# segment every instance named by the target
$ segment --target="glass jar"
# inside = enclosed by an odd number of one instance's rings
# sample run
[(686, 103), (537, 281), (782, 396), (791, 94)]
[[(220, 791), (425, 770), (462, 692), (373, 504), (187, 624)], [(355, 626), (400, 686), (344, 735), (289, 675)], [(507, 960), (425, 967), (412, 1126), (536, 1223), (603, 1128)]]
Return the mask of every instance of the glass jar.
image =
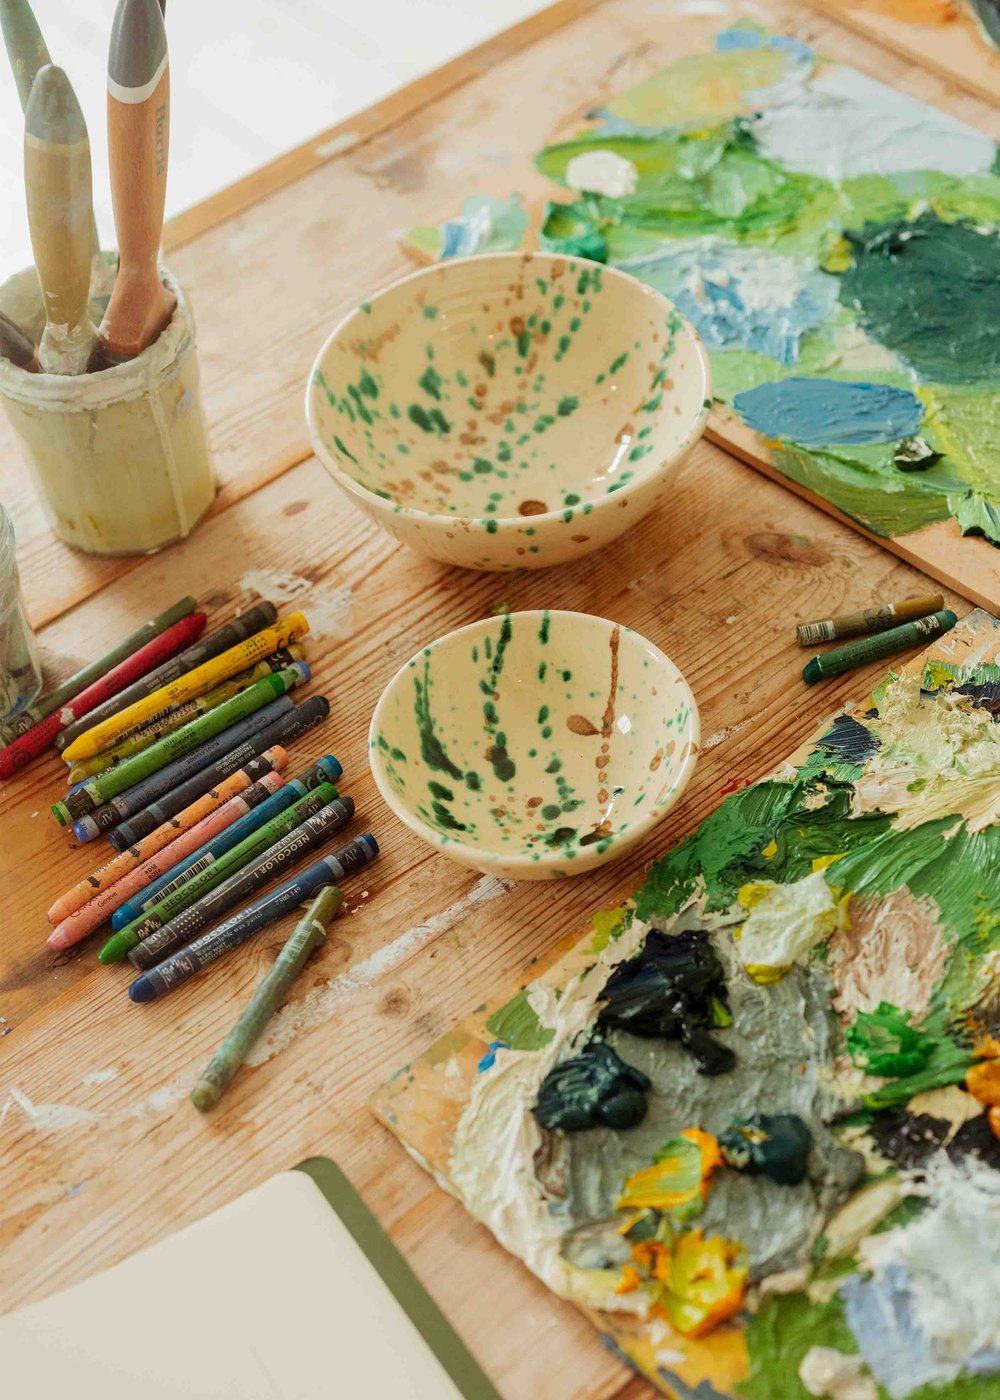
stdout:
[(34, 637), (24, 613), (15, 550), (15, 538), (13, 524), (5, 509), (0, 504), (0, 721), (10, 719), (34, 701), (41, 689), (42, 679)]

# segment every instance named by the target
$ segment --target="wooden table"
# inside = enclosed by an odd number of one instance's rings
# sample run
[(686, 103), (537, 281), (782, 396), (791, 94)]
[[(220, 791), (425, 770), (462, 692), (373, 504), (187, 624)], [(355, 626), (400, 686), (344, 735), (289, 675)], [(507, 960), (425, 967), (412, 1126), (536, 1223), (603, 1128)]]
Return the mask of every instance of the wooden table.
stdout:
[[(759, 779), (845, 698), (862, 695), (879, 667), (808, 691), (796, 679), (803, 655), (791, 644), (792, 621), (927, 589), (922, 575), (705, 441), (692, 454), (673, 493), (617, 550), (538, 575), (469, 574), (432, 564), (395, 545), (346, 504), (309, 453), (302, 415), (302, 391), (315, 349), (346, 308), (406, 269), (397, 232), (450, 211), (465, 191), (545, 193), (527, 158), (571, 111), (669, 61), (682, 29), (712, 33), (719, 20), (672, 14), (664, 0), (565, 0), (181, 217), (168, 229), (169, 260), (196, 305), (212, 442), (223, 488), (214, 511), (188, 542), (147, 560), (100, 562), (70, 552), (48, 533), (5, 434), (0, 494), (16, 516), (27, 599), (51, 676), (67, 673), (177, 595), (193, 592), (216, 624), (254, 596), (239, 581), (251, 568), (297, 574), (309, 587), (295, 603), (325, 621), (327, 634), (310, 647), (317, 687), (332, 697), (332, 719), (313, 735), (307, 753), (337, 752), (364, 823), (378, 834), (385, 854), (366, 881), (350, 886), (347, 910), (296, 992), (301, 1027), (279, 1054), (240, 1075), (218, 1113), (201, 1118), (185, 1100), (188, 1087), (288, 930), (280, 926), (161, 1004), (137, 1009), (124, 998), (128, 972), (97, 966), (92, 943), (56, 958), (44, 946), (48, 902), (105, 856), (103, 847), (78, 849), (48, 816), (62, 765), (49, 756), (2, 790), (0, 885), (4, 896), (0, 1060), (0, 1310), (42, 1297), (126, 1256), (312, 1153), (336, 1157), (510, 1400), (647, 1396), (649, 1387), (620, 1368), (575, 1310), (556, 1300), (419, 1170), (364, 1106), (385, 1078), (560, 936), (637, 884), (641, 869), (702, 819), (733, 785)], [(366, 734), (373, 703), (396, 668), (430, 638), (499, 609), (546, 605), (601, 613), (634, 627), (668, 651), (690, 680), (701, 708), (705, 751), (685, 799), (637, 854), (594, 874), (553, 886), (504, 886), (462, 870), (411, 837), (381, 804), (366, 768)], [(998, 113), (797, 4), (768, 0), (772, 23), (999, 136)]]

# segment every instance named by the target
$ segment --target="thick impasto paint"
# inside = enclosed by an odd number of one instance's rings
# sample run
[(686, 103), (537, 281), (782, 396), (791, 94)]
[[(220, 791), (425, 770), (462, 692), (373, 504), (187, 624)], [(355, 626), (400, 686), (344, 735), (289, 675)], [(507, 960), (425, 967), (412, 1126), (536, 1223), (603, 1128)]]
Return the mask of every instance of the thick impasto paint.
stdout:
[(686, 839), (652, 867), (639, 891), (506, 997), (495, 998), (386, 1087), (378, 1110), (478, 1218), (556, 1292), (587, 1309), (615, 1347), (671, 1396), (757, 1400), (992, 1400), (1000, 1391), (1000, 670), (1000, 622), (976, 612), (906, 672), (891, 675), (864, 704), (839, 717), (771, 778), (733, 793)]
[[(879, 535), (898, 538), (936, 521), (955, 519), (963, 531), (1000, 544), (1000, 171), (995, 143), (968, 126), (847, 67), (825, 61), (802, 42), (743, 23), (718, 34), (712, 52), (686, 56), (594, 111), (584, 133), (540, 150), (536, 166), (567, 192), (546, 210), (539, 241), (547, 250), (577, 253), (627, 270), (669, 296), (699, 330), (711, 354), (716, 399), (764, 435), (779, 469)], [(916, 436), (929, 448), (915, 460), (900, 446)]]

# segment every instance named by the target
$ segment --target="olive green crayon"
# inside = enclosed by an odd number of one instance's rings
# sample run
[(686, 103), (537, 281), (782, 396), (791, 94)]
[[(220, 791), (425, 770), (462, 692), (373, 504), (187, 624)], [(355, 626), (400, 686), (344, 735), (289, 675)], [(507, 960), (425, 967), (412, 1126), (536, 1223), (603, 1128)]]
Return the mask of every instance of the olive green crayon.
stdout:
[(282, 948), (272, 967), (258, 985), (249, 1003), (192, 1089), (191, 1101), (199, 1111), (206, 1111), (216, 1105), (249, 1052), (285, 998), (313, 952), (326, 941), (328, 925), (343, 906), (343, 894), (336, 885), (327, 885), (320, 890)]
[(51, 809), (58, 816), (64, 812), (76, 819), (96, 810), (110, 800), (270, 703), (310, 676), (311, 672), (305, 662), (296, 662), (293, 666), (262, 678), (221, 705), (191, 721), (120, 764), (92, 778), (69, 792), (65, 798)]
[(927, 616), (944, 608), (944, 597), (937, 594), (871, 607), (858, 612), (835, 616), (828, 619), (796, 625), (796, 635), (799, 646), (808, 647), (843, 638), (886, 631), (908, 621)]
[(303, 658), (302, 647), (294, 644), (276, 652), (203, 695), (187, 702), (168, 714), (137, 726), (114, 746), (91, 758), (81, 760), (68, 769), (68, 782), (74, 786), (106, 771), (147, 748), (199, 716), (207, 713), (248, 688), (257, 680), (287, 668)]
[(119, 960), (150, 935), (256, 857), (269, 849), (308, 818), (337, 799), (337, 790), (330, 783), (322, 783), (305, 797), (296, 802), (178, 889), (146, 911), (113, 936), (115, 960)]
[(943, 610), (879, 634), (873, 635), (832, 650), (812, 658), (803, 669), (803, 679), (808, 684), (835, 677), (864, 665), (887, 658), (901, 651), (924, 644), (936, 637), (943, 635), (956, 625), (957, 615), (949, 610)]

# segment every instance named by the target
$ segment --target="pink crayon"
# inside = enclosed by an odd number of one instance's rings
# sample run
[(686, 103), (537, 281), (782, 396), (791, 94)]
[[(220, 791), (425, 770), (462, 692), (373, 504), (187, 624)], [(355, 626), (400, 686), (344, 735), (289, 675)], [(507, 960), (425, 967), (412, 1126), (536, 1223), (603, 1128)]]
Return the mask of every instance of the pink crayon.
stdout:
[(283, 776), (271, 772), (240, 795), (231, 798), (181, 834), (172, 842), (101, 891), (75, 912), (62, 920), (47, 938), (48, 947), (62, 951), (75, 944), (106, 922), (119, 906), (242, 817), (284, 784)]
[[(159, 851), (177, 841), (182, 834), (234, 797), (251, 789), (256, 777), (251, 765), (230, 775), (211, 790), (175, 816), (162, 823), (147, 835), (92, 872), (55, 901), (48, 911), (49, 920), (54, 926), (81, 908)], [(275, 750), (272, 768), (279, 772), (285, 765), (287, 755), (284, 750)]]

